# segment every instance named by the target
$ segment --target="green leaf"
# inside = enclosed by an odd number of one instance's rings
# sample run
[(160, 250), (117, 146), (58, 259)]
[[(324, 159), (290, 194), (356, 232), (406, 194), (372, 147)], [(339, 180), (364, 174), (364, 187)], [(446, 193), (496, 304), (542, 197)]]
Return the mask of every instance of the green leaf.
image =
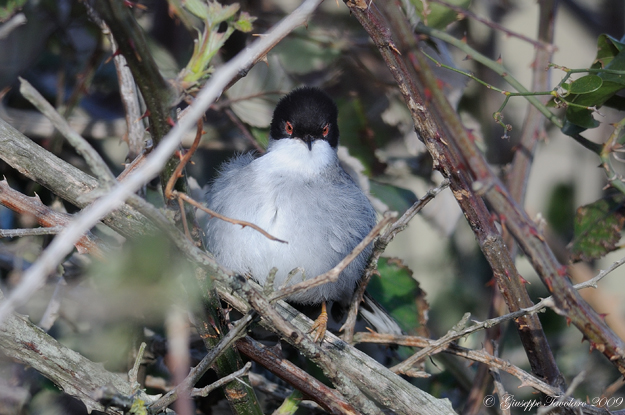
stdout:
[(398, 322), (402, 328), (408, 332), (415, 332), (420, 327), (424, 328), (427, 321), (427, 313), (429, 309), (429, 305), (425, 299), (426, 293), (419, 287), (419, 283), (412, 277), (412, 271), (398, 258), (380, 258), (378, 265), (379, 276), (374, 276), (368, 286), (369, 293), (379, 302), (383, 305)]
[(599, 258), (616, 249), (621, 237), (621, 232), (625, 223), (625, 211), (622, 204), (625, 200), (625, 195), (621, 194), (617, 194), (608, 198), (601, 199), (591, 204), (579, 207), (577, 210), (574, 226), (574, 232), (575, 236), (570, 245), (570, 256), (572, 261), (588, 261)]
[[(583, 108), (573, 107), (568, 107), (566, 113), (566, 121), (571, 123), (584, 129), (590, 129), (598, 127), (600, 125), (599, 121), (595, 120), (592, 115), (591, 111)], [(563, 127), (562, 131), (566, 134), (567, 129), (566, 131)]]
[(207, 20), (209, 12), (208, 6), (205, 1), (201, 0), (187, 0), (182, 4), (184, 4), (184, 8), (202, 20)]
[[(572, 94), (563, 99), (568, 102), (587, 107), (599, 108), (617, 93), (625, 88), (625, 45), (605, 35), (600, 35), (598, 42), (598, 51), (593, 68), (624, 71), (624, 74), (619, 74), (600, 72), (595, 75), (589, 75), (581, 78), (569, 85)], [(561, 131), (569, 136), (571, 131), (581, 132), (585, 129), (598, 127), (600, 123), (592, 117), (592, 110), (570, 106), (566, 109), (566, 122)], [(567, 123), (582, 127), (581, 131), (577, 128), (572, 128)], [(595, 78), (600, 78), (602, 82), (599, 88), (593, 88), (600, 82)]]
[(598, 90), (602, 86), (603, 82), (602, 78), (598, 76), (593, 74), (589, 74), (580, 78), (576, 80), (571, 83), (569, 91), (574, 94), (587, 94)]
[(239, 18), (234, 24), (235, 29), (236, 29), (242, 32), (250, 32), (252, 29), (252, 24), (256, 19), (256, 17), (251, 16), (249, 13), (245, 12), (241, 12), (239, 16)]
[(222, 6), (219, 2), (214, 1), (208, 3), (208, 9), (209, 11), (207, 19), (208, 23), (213, 27), (233, 17), (238, 11), (240, 7), (238, 3), (234, 3), (227, 6)]
[(609, 35), (605, 34), (601, 34), (598, 39), (597, 44), (597, 52), (595, 60), (592, 65), (598, 64), (598, 67), (605, 68), (612, 60), (616, 55), (624, 49), (625, 44), (615, 39)]
[(404, 212), (418, 200), (415, 194), (411, 191), (407, 189), (388, 184), (370, 180), (370, 193), (386, 204), (390, 210), (396, 211), (402, 213)]
[[(429, 1), (425, 2), (422, 0), (411, 0), (412, 5), (414, 6), (415, 10), (419, 17), (427, 26), (443, 30), (450, 24), (458, 20), (459, 20), (458, 13), (442, 4), (431, 2)], [(449, 0), (448, 3), (464, 8), (468, 8), (472, 0)], [(424, 3), (428, 5), (424, 16)]]
[(4, 22), (10, 18), (16, 13), (26, 4), (27, 0), (9, 0), (3, 2), (4, 4), (0, 9), (0, 22)]
[(341, 57), (341, 45), (333, 45), (323, 41), (326, 39), (320, 39), (307, 33), (302, 37), (297, 37), (297, 33), (302, 35), (303, 31), (297, 30), (294, 36), (286, 38), (273, 48), (273, 52), (279, 53), (281, 64), (287, 72), (298, 74), (307, 74), (314, 71), (320, 71), (324, 70), (332, 63)]

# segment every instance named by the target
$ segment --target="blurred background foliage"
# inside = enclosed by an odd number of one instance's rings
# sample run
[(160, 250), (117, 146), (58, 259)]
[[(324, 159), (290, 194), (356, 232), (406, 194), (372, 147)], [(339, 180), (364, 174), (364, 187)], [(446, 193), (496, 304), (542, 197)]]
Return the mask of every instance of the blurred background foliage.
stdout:
[[(404, 211), (442, 177), (432, 171), (432, 160), (414, 132), (411, 119), (395, 83), (366, 33), (343, 5), (326, 0), (308, 23), (278, 44), (261, 63), (224, 93), (207, 113), (201, 145), (188, 172), (197, 182), (199, 198), (221, 162), (239, 152), (266, 147), (271, 112), (278, 99), (296, 86), (313, 85), (325, 89), (338, 103), (343, 164), (371, 194), (375, 209)], [(115, 174), (122, 171), (128, 151), (124, 141), (126, 127), (110, 45), (79, 0), (16, 0), (2, 2), (0, 19), (6, 25), (20, 15), (26, 20), (0, 36), (0, 116), (42, 146), (85, 171), (86, 164), (39, 113), (19, 94), (18, 75), (32, 83), (106, 159)], [(194, 296), (183, 288), (190, 272), (172, 253), (164, 238), (155, 236), (125, 243), (124, 249), (103, 263), (73, 254), (39, 294), (20, 310), (36, 322), (43, 318), (49, 300), (62, 291), (58, 317), (48, 331), (62, 342), (112, 370), (125, 371), (136, 342), (148, 327), (153, 341), (151, 375), (168, 376), (161, 351), (164, 319), (173, 305), (184, 305)], [(477, 320), (487, 318), (493, 297), (492, 274), (450, 191), (439, 195), (392, 244), (369, 291), (392, 312), (407, 332), (441, 337), (469, 311)], [(585, 260), (571, 274), (576, 283), (589, 278), (623, 253), (604, 254), (620, 246), (623, 198), (604, 191), (606, 179), (596, 155), (563, 134), (555, 125), (547, 124), (546, 137), (537, 152), (526, 204), (529, 214), (543, 221), (550, 243), (562, 262), (568, 263), (567, 243), (577, 259)], [(169, 0), (142, 0), (132, 8), (146, 35), (149, 46), (163, 76), (191, 95), (220, 63), (230, 59), (258, 34), (263, 33), (300, 3), (292, 0), (221, 2), (224, 7), (207, 11), (203, 2)], [(625, 25), (625, 3), (620, 0), (562, 0), (557, 17), (554, 63), (570, 68), (591, 68), (599, 50), (609, 49), (612, 57), (620, 56)], [(517, 146), (527, 105), (523, 98), (512, 98), (502, 113), (512, 128), (507, 139), (493, 117), (504, 97), (456, 73), (437, 67), (442, 86), (492, 164), (504, 172)], [(435, 3), (414, 0), (404, 3), (415, 23), (426, 9), (425, 24), (445, 29), (494, 61), (500, 58), (508, 70), (529, 88), (534, 47)], [(549, 310), (540, 317), (559, 366), (568, 381), (582, 371), (590, 369), (576, 396), (598, 396), (619, 375), (597, 351), (590, 353), (579, 332)], [(0, 385), (24, 390), (20, 414), (81, 413), (81, 408), (32, 371), (0, 359)], [(462, 409), (475, 367), (461, 359), (438, 357), (424, 365), (433, 376), (413, 382), (436, 396), (450, 398), (457, 411)], [(538, 24), (536, 1), (475, 0), (454, 2), (513, 31), (534, 38)], [(32, 263), (51, 236), (0, 239), (0, 285), (6, 294), (19, 280), (20, 271)], [(599, 313), (609, 313), (608, 322), (621, 337), (625, 337), (625, 272), (617, 270), (598, 290), (584, 295)], [(439, 62), (458, 67), (499, 88), (508, 88), (496, 74), (440, 42), (431, 42), (429, 51)], [(44, 203), (72, 213), (78, 209), (0, 162), (0, 172), (12, 187), (28, 195), (38, 194)], [(623, 115), (616, 109), (604, 107), (593, 123), (584, 116), (587, 139), (604, 144)], [(526, 356), (512, 325), (503, 325), (499, 355), (528, 370)], [(522, 255), (517, 262), (534, 302), (548, 293)], [(0, 229), (34, 227), (32, 220), (0, 206)], [(571, 92), (586, 96), (589, 105), (606, 103), (593, 78), (573, 86)], [(590, 229), (596, 241), (610, 245), (592, 256), (583, 245)], [(516, 390), (519, 380), (503, 375), (504, 384), (519, 397), (532, 395), (529, 388)], [(482, 332), (461, 341), (463, 346), (481, 349)], [(104, 227), (95, 230), (114, 245), (120, 241)], [(561, 109), (555, 114), (575, 123), (575, 111)], [(610, 97), (622, 101), (622, 88), (611, 86)], [(147, 186), (153, 201), (158, 199), (158, 186)], [(554, 86), (565, 74), (552, 69)], [(213, 404), (203, 406), (205, 413), (218, 413)], [(191, 145), (192, 133), (183, 144)]]

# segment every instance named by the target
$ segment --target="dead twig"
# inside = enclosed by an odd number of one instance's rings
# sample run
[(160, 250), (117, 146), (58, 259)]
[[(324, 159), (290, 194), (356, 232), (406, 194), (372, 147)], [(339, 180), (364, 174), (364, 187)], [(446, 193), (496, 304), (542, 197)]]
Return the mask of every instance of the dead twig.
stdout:
[(249, 312), (234, 325), (234, 326), (220, 341), (215, 347), (210, 350), (207, 354), (189, 373), (185, 379), (165, 395), (150, 405), (149, 409), (153, 413), (157, 413), (172, 404), (178, 397), (182, 393), (190, 393), (194, 385), (201, 377), (212, 365), (216, 359), (240, 337), (243, 336), (246, 329), (253, 319), (255, 313)]
[(261, 228), (254, 224), (249, 222), (230, 218), (220, 214), (206, 207), (202, 204), (196, 201), (187, 195), (173, 190), (171, 196), (179, 198), (212, 216), (219, 219), (233, 224), (242, 226), (244, 228), (249, 227), (259, 232), (266, 237), (271, 240), (276, 241), (282, 243), (288, 243), (288, 242), (275, 237), (265, 231)]
[(211, 384), (202, 388), (195, 388), (191, 391), (190, 396), (193, 397), (206, 397), (211, 392), (216, 389), (221, 387), (234, 380), (238, 380), (242, 382), (239, 378), (247, 375), (251, 368), (252, 364), (251, 362), (247, 362), (243, 368), (231, 374), (226, 376)]
[(63, 230), (63, 226), (54, 226), (50, 227), (35, 228), (15, 229), (0, 229), (0, 238), (7, 237), (19, 237), (30, 236), (51, 235), (58, 234)]
[(180, 161), (174, 172), (170, 178), (165, 188), (164, 195), (166, 199), (173, 199), (172, 191), (176, 182), (178, 178), (182, 177), (182, 172), (184, 168), (191, 158), (197, 149), (203, 133), (203, 121), (201, 117), (196, 123), (196, 135), (193, 142), (191, 147), (185, 154)]

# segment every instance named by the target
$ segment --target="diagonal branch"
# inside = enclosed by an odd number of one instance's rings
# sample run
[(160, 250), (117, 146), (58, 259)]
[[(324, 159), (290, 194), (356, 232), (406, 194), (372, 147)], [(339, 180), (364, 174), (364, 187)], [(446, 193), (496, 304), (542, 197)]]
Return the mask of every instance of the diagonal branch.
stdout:
[[(450, 180), (450, 187), (477, 238), (480, 247), (491, 267), (495, 278), (510, 310), (514, 311), (533, 304), (521, 282), (521, 278), (499, 232), (495, 226), (484, 201), (477, 193), (472, 174), (467, 168), (469, 160), (484, 158), (470, 140), (456, 113), (449, 104), (437, 84), (424, 56), (417, 49), (414, 36), (401, 10), (396, 3), (385, 3), (382, 8), (390, 20), (390, 25), (376, 7), (361, 8), (348, 4), (350, 9), (372, 38), (395, 79), (411, 113), (418, 136), (423, 140), (434, 160), (434, 167)], [(563, 382), (537, 316), (530, 316), (516, 321), (518, 331), (534, 373), (547, 379), (555, 385)], [(467, 146), (472, 146), (472, 155), (463, 154), (456, 145), (459, 136), (467, 138)], [(398, 46), (392, 36), (393, 32), (398, 32)]]

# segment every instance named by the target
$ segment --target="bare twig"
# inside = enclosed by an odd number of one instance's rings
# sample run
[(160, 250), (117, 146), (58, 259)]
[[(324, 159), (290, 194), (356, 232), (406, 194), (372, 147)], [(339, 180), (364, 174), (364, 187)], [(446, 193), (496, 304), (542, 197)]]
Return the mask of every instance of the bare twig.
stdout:
[[(105, 411), (110, 414), (118, 414), (117, 411), (107, 410), (104, 404), (98, 402), (94, 392), (104, 385), (108, 385), (117, 393), (128, 396), (134, 393), (130, 384), (119, 375), (106, 371), (102, 364), (92, 362), (74, 351), (64, 346), (33, 324), (24, 316), (12, 313), (5, 320), (0, 331), (0, 347), (5, 355), (35, 369), (56, 384), (66, 393), (77, 398), (84, 403), (88, 410)], [(147, 403), (152, 400), (140, 389), (137, 395)], [(4, 302), (0, 294), (0, 304)]]
[(174, 190), (172, 193), (172, 197), (177, 197), (181, 199), (212, 216), (219, 219), (233, 224), (242, 226), (244, 228), (249, 227), (259, 232), (266, 237), (271, 240), (276, 241), (282, 243), (288, 243), (288, 242), (275, 237), (268, 233), (266, 231), (254, 224), (249, 222), (231, 218), (227, 217), (216, 212), (206, 207), (202, 204), (196, 201), (187, 195), (183, 193), (178, 192)]
[(277, 292), (272, 296), (271, 301), (284, 298), (296, 293), (315, 287), (331, 282), (336, 282), (340, 274), (378, 235), (383, 230), (385, 226), (394, 220), (397, 216), (397, 212), (386, 212), (383, 218), (355, 248), (333, 268), (327, 272), (316, 277), (284, 288)]
[(212, 365), (216, 359), (240, 337), (245, 335), (245, 331), (253, 319), (253, 313), (247, 313), (244, 317), (237, 322), (227, 335), (222, 338), (217, 346), (210, 350), (208, 354), (191, 370), (185, 379), (172, 390), (156, 401), (150, 406), (150, 411), (156, 413), (165, 408), (175, 401), (181, 393), (189, 393), (194, 385), (201, 377)]
[(172, 191), (177, 180), (179, 178), (182, 176), (182, 172), (184, 168), (191, 158), (197, 149), (203, 133), (203, 119), (201, 118), (197, 120), (196, 129), (196, 135), (193, 142), (191, 147), (185, 154), (180, 161), (180, 162), (174, 171), (166, 186), (164, 191), (164, 195), (167, 200), (173, 198)]
[(469, 10), (442, 0), (429, 0), (442, 5), (448, 8), (455, 11), (462, 16), (468, 17), (503, 33), (510, 37), (515, 37), (533, 45), (534, 47), (547, 50), (550, 54), (558, 49), (553, 44), (539, 40), (535, 40), (524, 35), (510, 30), (507, 28), (497, 23), (485, 18), (479, 16)]
[(138, 374), (140, 366), (142, 363), (145, 350), (147, 346), (145, 342), (142, 342), (139, 347), (136, 356), (133, 366), (128, 373), (128, 378), (131, 385), (134, 390), (138, 390), (141, 386), (138, 381)]
[(361, 332), (363, 333), (356, 333), (354, 337), (355, 342), (360, 343), (396, 344), (398, 345), (423, 348), (430, 347), (437, 353), (442, 352), (454, 354), (474, 361), (484, 363), (517, 377), (521, 382), (521, 386), (529, 386), (539, 391), (554, 397), (560, 393), (559, 389), (548, 384), (535, 376), (504, 360), (493, 356), (482, 350), (473, 350), (459, 346), (455, 343), (450, 343), (444, 348), (438, 348), (434, 340), (416, 336), (369, 333)]
[[(442, 350), (451, 343), (461, 338), (480, 330), (492, 327), (498, 324), (518, 318), (524, 315), (530, 315), (541, 311), (548, 307), (555, 308), (555, 301), (551, 295), (533, 306), (523, 309), (498, 317), (474, 323), (469, 327), (464, 327), (468, 320), (464, 319), (445, 335), (403, 362), (395, 366), (392, 370), (402, 373), (407, 370), (421, 359), (432, 354), (434, 352)], [(598, 275), (591, 279), (582, 283), (574, 285), (574, 288), (578, 290), (591, 287), (596, 288), (598, 282), (625, 262), (625, 257), (610, 265), (606, 270), (600, 271)]]
[(47, 332), (54, 324), (59, 314), (59, 310), (61, 306), (61, 300), (67, 284), (63, 276), (59, 276), (53, 294), (49, 301), (45, 311), (39, 322), (39, 327), (40, 327)]
[(101, 28), (103, 32), (107, 37), (111, 45), (113, 59), (118, 76), (120, 94), (125, 111), (125, 116), (127, 128), (126, 140), (129, 148), (128, 159), (134, 159), (144, 150), (144, 138), (145, 128), (142, 120), (139, 99), (137, 92), (137, 86), (123, 54), (117, 53), (118, 49), (116, 42), (110, 31), (104, 22), (101, 22)]
[(22, 281), (12, 292), (9, 298), (0, 305), (0, 324), (14, 308), (28, 299), (40, 286), (45, 278), (56, 266), (61, 259), (71, 250), (73, 245), (86, 231), (92, 227), (105, 215), (122, 205), (124, 200), (141, 187), (144, 183), (157, 175), (178, 146), (183, 135), (203, 114), (210, 105), (219, 95), (225, 86), (242, 71), (246, 70), (289, 32), (303, 24), (322, 0), (307, 0), (290, 15), (279, 23), (266, 35), (258, 39), (249, 47), (218, 69), (198, 95), (187, 117), (183, 118), (167, 135), (150, 155), (145, 164), (140, 167), (122, 183), (113, 187), (111, 191), (81, 212), (77, 217), (43, 252), (39, 258), (24, 274)]
[[(262, 295), (261, 290), (254, 288), (243, 276), (237, 276), (229, 282), (232, 288), (237, 292), (242, 294), (251, 306), (257, 311), (262, 314), (263, 318), (279, 335), (293, 344), (304, 354), (320, 366), (324, 373), (357, 410), (366, 415), (381, 415), (381, 411), (358, 387), (351, 378), (339, 372), (330, 358), (312, 338), (306, 335), (291, 322), (284, 319), (269, 300)], [(328, 342), (327, 335), (322, 342)]]
[(242, 122), (238, 116), (230, 108), (226, 108), (224, 111), (229, 118), (237, 127), (248, 141), (254, 148), (259, 154), (264, 154), (266, 150), (262, 147)]
[[(190, 332), (188, 319), (186, 318), (187, 312), (175, 304), (171, 306), (165, 321), (165, 326), (167, 337), (167, 364), (172, 376), (173, 383), (178, 385), (184, 381), (188, 372), (190, 366), (189, 345), (189, 340)], [(180, 415), (191, 415), (195, 412), (190, 399), (190, 390), (186, 388), (181, 389), (177, 389), (176, 398), (177, 398), (173, 404), (175, 412)]]
[(0, 229), (0, 237), (18, 237), (31, 236), (48, 235), (52, 235), (60, 233), (64, 228), (63, 226), (54, 226), (50, 227), (33, 228), (17, 229)]
[[(500, 398), (500, 400), (507, 394), (501, 380), (500, 372), (498, 368), (491, 366), (489, 370), (492, 376), (494, 383), (496, 392)], [(510, 415), (511, 413), (509, 407), (501, 407), (502, 413), (504, 415)], [(495, 344), (493, 348), (494, 351), (493, 356), (498, 358), (498, 348)]]
[(247, 362), (243, 368), (227, 376), (226, 376), (211, 384), (202, 388), (194, 388), (191, 392), (190, 396), (195, 397), (206, 397), (212, 391), (225, 385), (233, 380), (240, 380), (237, 378), (247, 375), (251, 368), (252, 364), (251, 362)]

